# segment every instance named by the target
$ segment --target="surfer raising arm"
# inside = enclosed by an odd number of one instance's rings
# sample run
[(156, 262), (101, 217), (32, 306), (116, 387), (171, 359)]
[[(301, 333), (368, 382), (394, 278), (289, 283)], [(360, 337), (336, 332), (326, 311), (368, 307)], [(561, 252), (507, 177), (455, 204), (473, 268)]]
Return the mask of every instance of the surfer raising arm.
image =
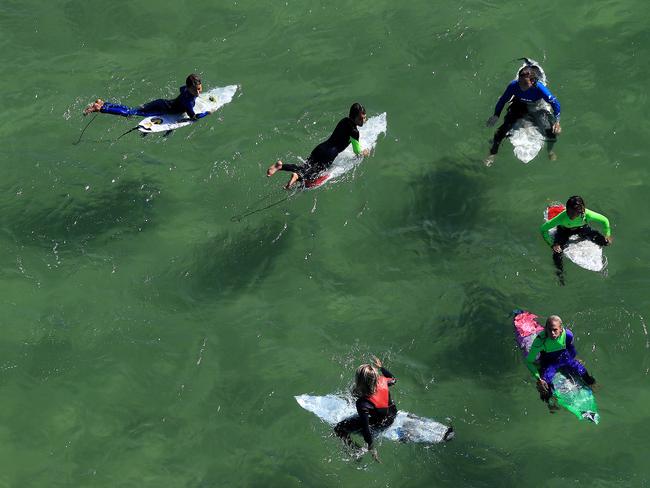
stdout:
[[(552, 315), (547, 318), (544, 330), (539, 333), (533, 342), (526, 360), (527, 366), (537, 381), (537, 385), (541, 400), (548, 403), (552, 396), (553, 390), (552, 378), (561, 368), (571, 374), (578, 376), (590, 387), (596, 381), (579, 361), (575, 359), (577, 354), (574, 344), (574, 335), (568, 328), (564, 328), (560, 316)], [(539, 369), (535, 363), (539, 354)]]
[[(552, 246), (554, 263), (556, 267), (556, 271), (561, 284), (564, 284), (562, 255), (570, 237), (574, 235), (587, 239), (601, 246), (606, 246), (612, 243), (611, 229), (609, 221), (605, 216), (587, 209), (583, 199), (579, 196), (571, 196), (566, 203), (566, 209), (553, 218), (545, 222), (540, 228), (541, 235), (547, 243)], [(604, 235), (588, 226), (589, 222), (596, 222), (602, 224)], [(550, 237), (549, 230), (558, 227), (554, 239)]]
[(187, 77), (185, 86), (180, 87), (178, 96), (174, 99), (169, 100), (163, 99), (158, 99), (135, 108), (117, 104), (109, 103), (99, 99), (89, 105), (84, 109), (83, 114), (88, 115), (89, 113), (98, 112), (127, 117), (135, 115), (140, 116), (158, 116), (168, 114), (178, 114), (187, 113), (190, 119), (195, 120), (202, 118), (211, 113), (208, 111), (197, 114), (194, 112), (195, 100), (202, 91), (202, 83), (198, 74), (191, 74)]
[(352, 392), (357, 399), (356, 404), (357, 414), (340, 422), (335, 426), (334, 431), (343, 441), (348, 446), (355, 446), (350, 436), (353, 432), (361, 432), (375, 461), (380, 462), (378, 454), (373, 445), (371, 427), (375, 429), (381, 429), (391, 426), (397, 414), (397, 409), (390, 395), (389, 387), (395, 384), (397, 380), (387, 369), (383, 367), (382, 362), (376, 357), (372, 357), (373, 364), (363, 364), (356, 369), (355, 382)]
[(518, 78), (509, 83), (504, 92), (497, 102), (495, 108), (494, 113), (488, 120), (486, 124), (489, 128), (495, 125), (506, 103), (511, 101), (502, 125), (498, 128), (494, 136), (490, 153), (484, 161), (486, 166), (491, 166), (495, 159), (500, 144), (517, 121), (528, 114), (528, 104), (536, 102), (542, 99), (549, 103), (552, 107), (554, 120), (551, 129), (547, 130), (546, 135), (549, 139), (549, 159), (556, 159), (555, 153), (551, 150), (557, 135), (562, 131), (559, 120), (560, 114), (560, 104), (556, 97), (538, 80), (539, 75), (534, 65), (523, 67), (518, 73)]
[(279, 160), (267, 169), (267, 178), (279, 171), (287, 171), (292, 173), (289, 181), (285, 186), (286, 190), (290, 188), (298, 181), (313, 179), (331, 166), (337, 156), (351, 144), (355, 154), (360, 157), (365, 157), (369, 155), (368, 149), (362, 150), (359, 141), (359, 134), (358, 127), (362, 127), (367, 118), (365, 108), (359, 103), (354, 103), (350, 109), (349, 116), (341, 119), (328, 139), (315, 147), (305, 163), (301, 165), (291, 164), (286, 164)]

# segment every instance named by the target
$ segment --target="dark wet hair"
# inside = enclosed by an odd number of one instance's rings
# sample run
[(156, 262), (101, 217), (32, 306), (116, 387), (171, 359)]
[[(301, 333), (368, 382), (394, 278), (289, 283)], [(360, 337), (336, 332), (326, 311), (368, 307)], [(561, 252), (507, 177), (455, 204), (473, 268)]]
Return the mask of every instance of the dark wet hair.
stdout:
[(528, 78), (534, 85), (538, 81), (540, 77), (540, 73), (538, 68), (537, 70), (535, 66), (524, 66), (518, 73), (518, 77)]
[(186, 79), (186, 87), (191, 88), (198, 88), (198, 86), (202, 83), (201, 80), (200, 76), (198, 74), (192, 73)]
[(571, 208), (579, 212), (581, 215), (585, 213), (585, 204), (583, 199), (579, 196), (572, 196), (567, 200), (566, 205), (566, 209)]
[(349, 118), (354, 119), (359, 115), (361, 114), (365, 114), (366, 112), (365, 108), (361, 104), (357, 102), (358, 103), (355, 103), (351, 106), (349, 114)]

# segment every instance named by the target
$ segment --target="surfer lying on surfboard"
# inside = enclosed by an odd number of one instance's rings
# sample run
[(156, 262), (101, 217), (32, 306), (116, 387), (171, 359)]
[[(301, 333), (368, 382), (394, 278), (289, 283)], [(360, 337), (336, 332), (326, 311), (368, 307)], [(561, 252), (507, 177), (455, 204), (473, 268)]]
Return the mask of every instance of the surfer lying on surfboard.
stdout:
[(185, 86), (179, 88), (180, 94), (174, 99), (169, 100), (165, 99), (158, 99), (135, 108), (131, 108), (124, 105), (109, 103), (99, 99), (89, 105), (84, 109), (83, 114), (88, 115), (89, 113), (98, 112), (127, 117), (135, 115), (140, 116), (158, 116), (166, 114), (179, 114), (186, 113), (193, 120), (199, 119), (210, 114), (210, 112), (194, 113), (195, 100), (202, 91), (202, 83), (198, 74), (191, 74), (187, 77)]
[(376, 357), (372, 357), (373, 364), (363, 364), (357, 368), (355, 376), (355, 384), (352, 391), (353, 396), (357, 398), (356, 403), (357, 414), (340, 422), (335, 426), (334, 431), (343, 441), (348, 446), (356, 446), (350, 436), (353, 432), (361, 432), (375, 461), (380, 462), (377, 451), (373, 446), (373, 441), (371, 429), (382, 429), (390, 426), (397, 415), (397, 409), (390, 395), (389, 388), (395, 384), (397, 380), (387, 369), (383, 367), (382, 362)]
[(362, 127), (367, 118), (365, 108), (359, 103), (354, 103), (350, 109), (349, 116), (340, 120), (329, 138), (315, 147), (305, 163), (301, 165), (291, 164), (284, 164), (280, 159), (267, 169), (267, 178), (279, 171), (287, 171), (292, 173), (291, 178), (284, 188), (289, 189), (298, 181), (311, 180), (331, 166), (338, 154), (343, 151), (351, 144), (356, 155), (366, 157), (369, 153), (368, 149), (361, 150), (359, 142), (359, 132), (357, 127)]
[[(549, 401), (553, 394), (553, 376), (561, 369), (570, 374), (580, 377), (588, 387), (595, 384), (595, 380), (587, 371), (583, 364), (575, 359), (577, 354), (574, 344), (574, 335), (568, 328), (564, 328), (560, 316), (552, 315), (547, 318), (544, 330), (537, 335), (532, 344), (526, 360), (527, 367), (537, 380), (537, 386), (541, 400), (548, 403), (550, 410), (556, 410), (558, 405), (552, 405)], [(536, 363), (539, 354), (539, 368)]]
[(509, 83), (503, 94), (496, 103), (494, 114), (488, 120), (486, 124), (489, 128), (495, 125), (506, 103), (512, 101), (509, 106), (502, 125), (497, 130), (494, 136), (490, 153), (484, 161), (486, 166), (491, 166), (495, 159), (501, 142), (506, 137), (517, 121), (529, 114), (528, 105), (543, 99), (552, 106), (554, 119), (551, 128), (546, 131), (546, 135), (549, 140), (548, 153), (550, 159), (557, 159), (552, 149), (557, 134), (561, 132), (559, 120), (560, 114), (560, 104), (558, 100), (539, 79), (539, 73), (536, 65), (522, 67), (518, 73), (518, 78)]
[[(571, 196), (566, 203), (566, 208), (554, 217), (549, 219), (539, 228), (544, 240), (553, 248), (553, 258), (560, 284), (564, 285), (563, 266), (563, 250), (572, 235), (577, 235), (582, 238), (587, 239), (601, 246), (608, 246), (612, 241), (611, 230), (609, 220), (605, 216), (592, 211), (585, 208), (584, 200), (579, 196)], [(588, 226), (588, 222), (596, 222), (602, 224), (604, 235)], [(549, 230), (557, 226), (555, 237), (551, 238)]]

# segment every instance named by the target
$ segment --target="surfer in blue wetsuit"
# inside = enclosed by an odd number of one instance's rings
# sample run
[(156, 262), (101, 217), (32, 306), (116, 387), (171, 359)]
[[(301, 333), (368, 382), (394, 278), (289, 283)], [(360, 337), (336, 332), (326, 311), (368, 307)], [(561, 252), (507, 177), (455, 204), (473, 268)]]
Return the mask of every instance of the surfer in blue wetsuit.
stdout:
[(289, 189), (298, 181), (314, 179), (322, 172), (331, 166), (337, 155), (344, 150), (351, 144), (356, 155), (366, 157), (369, 153), (368, 149), (362, 150), (359, 141), (359, 132), (357, 127), (362, 127), (367, 118), (365, 108), (359, 103), (354, 103), (350, 109), (349, 116), (340, 120), (329, 138), (315, 147), (306, 161), (303, 165), (285, 164), (279, 160), (268, 168), (267, 173), (268, 178), (278, 171), (287, 171), (292, 173), (291, 177), (285, 188)]
[[(553, 111), (552, 120), (540, 120), (540, 111), (535, 111), (531, 113), (536, 119), (536, 123), (544, 128), (549, 143), (548, 148), (549, 159), (558, 159), (552, 149), (557, 135), (562, 131), (559, 120), (560, 114), (560, 104), (557, 98), (539, 81), (540, 74), (534, 65), (522, 67), (518, 74), (518, 78), (509, 83), (504, 92), (497, 102), (493, 115), (487, 120), (487, 126), (491, 127), (495, 125), (506, 103), (512, 101), (504, 118), (504, 122), (497, 130), (494, 136), (490, 153), (483, 163), (490, 167), (495, 160), (500, 144), (517, 121), (529, 114), (529, 106), (542, 99), (551, 105)], [(544, 119), (552, 117), (544, 111)]]
[(376, 357), (372, 357), (373, 364), (364, 364), (358, 367), (355, 376), (355, 384), (352, 391), (353, 395), (357, 398), (356, 403), (357, 414), (338, 423), (334, 429), (335, 434), (340, 437), (348, 447), (357, 447), (350, 437), (352, 433), (361, 432), (374, 459), (380, 463), (377, 451), (374, 447), (371, 429), (383, 429), (389, 427), (393, 422), (397, 414), (397, 409), (390, 395), (389, 388), (395, 384), (397, 380), (387, 369), (383, 367), (382, 362)]
[[(558, 408), (549, 403), (553, 393), (553, 377), (560, 369), (581, 378), (584, 383), (590, 386), (595, 384), (595, 380), (587, 371), (583, 364), (575, 358), (577, 354), (574, 344), (574, 335), (568, 328), (564, 328), (560, 317), (556, 315), (548, 316), (544, 330), (539, 333), (533, 342), (526, 360), (527, 366), (537, 381), (537, 386), (541, 400), (548, 403), (551, 410)], [(536, 363), (539, 354), (539, 368)]]
[(151, 116), (158, 116), (168, 114), (179, 114), (186, 113), (193, 120), (199, 119), (209, 114), (210, 112), (195, 113), (194, 108), (196, 99), (202, 91), (202, 83), (198, 74), (191, 74), (187, 77), (185, 86), (179, 87), (180, 94), (174, 99), (158, 99), (135, 108), (103, 101), (102, 99), (98, 99), (86, 107), (83, 112), (84, 115), (94, 112), (98, 112), (128, 117), (134, 115), (146, 117)]

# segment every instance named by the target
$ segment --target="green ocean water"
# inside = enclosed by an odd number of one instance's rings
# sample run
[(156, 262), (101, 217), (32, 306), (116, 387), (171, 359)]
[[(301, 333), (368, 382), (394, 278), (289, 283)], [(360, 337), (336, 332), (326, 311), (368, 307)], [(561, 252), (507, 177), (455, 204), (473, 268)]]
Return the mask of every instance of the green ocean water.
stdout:
[[(643, 1), (548, 2), (543, 4), (497, 1), (184, 2), (12, 1), (0, 1), (0, 38), (2, 69), (0, 260), (1, 339), (0, 344), (0, 487), (108, 487), (551, 486), (649, 486), (650, 470), (647, 463), (650, 342), (647, 330), (650, 248), (646, 181), (650, 128), (647, 91), (650, 7)], [(378, 354), (399, 380), (392, 394), (400, 409), (454, 424), (457, 439), (443, 446), (380, 443), (381, 464), (349, 458), (324, 424), (296, 404), (293, 395), (344, 392), (350, 385), (355, 367)], [(579, 422), (567, 412), (548, 415), (514, 345), (509, 312), (515, 308), (562, 316), (575, 333), (578, 352), (599, 383), (600, 426)], [(371, 116), (387, 111), (388, 134), (354, 173), (319, 190), (305, 193), (234, 224), (230, 218), (284, 183), (285, 174), (265, 179), (265, 168), (277, 158), (293, 163), (326, 137), (355, 100), (363, 103)], [(482, 166), (493, 130), (484, 127), (496, 100), (518, 68), (521, 55), (541, 61), (563, 111), (557, 162), (542, 154), (527, 166), (517, 161), (506, 141), (493, 168)], [(138, 121), (102, 115), (89, 126), (80, 145), (73, 145), (87, 121), (80, 110), (97, 96), (132, 105), (173, 95), (190, 71), (202, 73), (205, 88), (239, 83), (240, 95), (216, 114), (167, 138), (130, 135), (114, 140)], [(567, 286), (558, 287), (549, 250), (537, 233), (545, 204), (580, 193), (589, 207), (610, 217), (615, 242), (606, 252), (609, 263), (606, 277), (566, 264)]]

